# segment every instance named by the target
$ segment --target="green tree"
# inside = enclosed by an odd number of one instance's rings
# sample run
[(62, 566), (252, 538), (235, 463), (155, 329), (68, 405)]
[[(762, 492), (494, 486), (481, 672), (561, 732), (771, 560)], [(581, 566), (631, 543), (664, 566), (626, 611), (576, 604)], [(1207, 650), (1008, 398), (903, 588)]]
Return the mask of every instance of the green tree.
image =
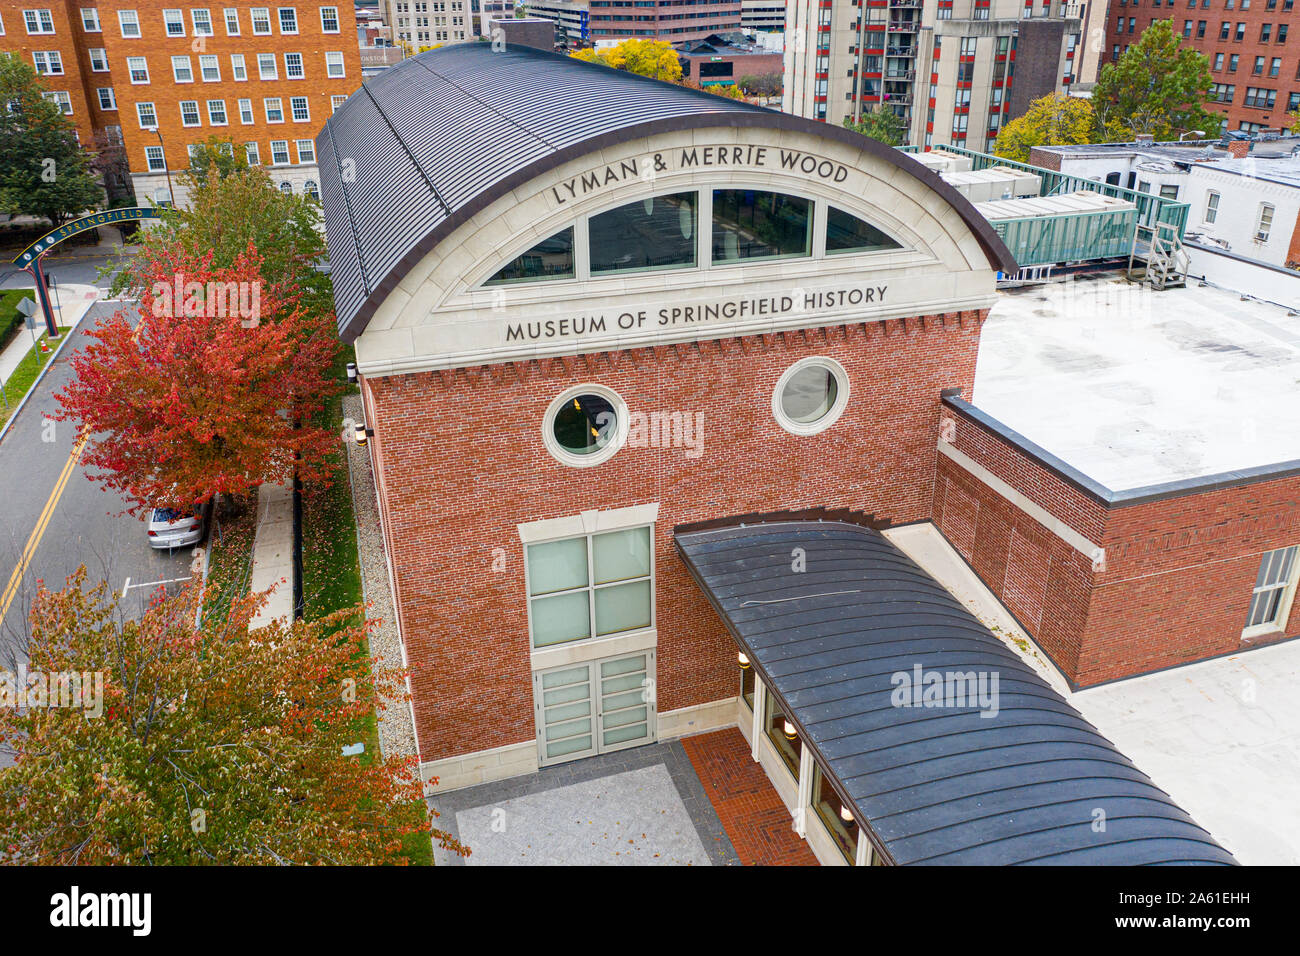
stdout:
[(1175, 139), (1182, 133), (1199, 130), (1210, 136), (1215, 135), (1220, 127), (1220, 117), (1205, 108), (1212, 82), (1208, 58), (1190, 47), (1183, 47), (1169, 20), (1156, 20), (1116, 62), (1105, 65), (1092, 92), (1097, 138), (1106, 141), (1129, 141), (1141, 134), (1150, 135), (1159, 141)]
[(216, 136), (211, 136), (191, 152), (190, 167), (181, 177), (183, 183), (192, 188), (204, 189), (211, 179), (224, 179), (232, 174), (248, 168), (246, 153), (242, 147), (236, 147), (232, 140)]
[(876, 139), (890, 146), (902, 145), (907, 131), (905, 123), (894, 111), (883, 106), (878, 106), (870, 111), (866, 112), (855, 122), (845, 120), (844, 126), (870, 138)]
[(303, 308), (316, 316), (333, 312), (332, 286), (329, 277), (318, 269), (326, 254), (318, 204), (309, 198), (279, 191), (262, 167), (248, 167), (235, 160), (232, 168), (225, 169), (230, 160), (223, 158), (215, 167), (226, 172), (215, 177), (208, 174), (209, 166), (197, 177), (193, 169), (179, 175), (179, 184), (188, 189), (188, 205), (163, 210), (161, 224), (145, 233), (139, 255), (125, 263), (113, 278), (112, 292), (139, 297), (149, 279), (151, 263), (174, 256), (177, 249), (196, 257), (211, 252), (213, 268), (231, 268), (252, 242), (261, 258), (261, 275), (270, 288), (284, 297), (300, 291)]
[(0, 112), (0, 206), (9, 213), (42, 216), (56, 225), (104, 203), (104, 193), (91, 168), (93, 154), (82, 149), (77, 142), (74, 125), (55, 102), (45, 96), (46, 88), (34, 69), (18, 56), (0, 56), (0, 104), (8, 104)]
[(592, 48), (575, 51), (570, 54), (573, 58), (602, 65), (672, 83), (680, 83), (682, 79), (682, 68), (677, 53), (667, 41), (628, 39), (614, 46), (599, 50)]
[(1019, 162), (1028, 162), (1030, 148), (1037, 146), (1070, 145), (1092, 142), (1095, 125), (1095, 119), (1091, 103), (1087, 99), (1052, 93), (1031, 102), (1025, 114), (1008, 122), (996, 138), (994, 151), (996, 155)]

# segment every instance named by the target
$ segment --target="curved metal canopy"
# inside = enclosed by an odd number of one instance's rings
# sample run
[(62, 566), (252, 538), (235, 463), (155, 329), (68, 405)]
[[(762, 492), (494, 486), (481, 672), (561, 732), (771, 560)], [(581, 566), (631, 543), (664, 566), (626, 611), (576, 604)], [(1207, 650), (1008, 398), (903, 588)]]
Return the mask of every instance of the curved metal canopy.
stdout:
[[(774, 520), (764, 523), (700, 530), (678, 529), (674, 540), (687, 567), (840, 793), (886, 858), (900, 864), (1234, 864), (1233, 857), (943, 587), (876, 530), (842, 520)], [(894, 692), (920, 675), (997, 674), (997, 696), (963, 705), (915, 706), (921, 698)]]

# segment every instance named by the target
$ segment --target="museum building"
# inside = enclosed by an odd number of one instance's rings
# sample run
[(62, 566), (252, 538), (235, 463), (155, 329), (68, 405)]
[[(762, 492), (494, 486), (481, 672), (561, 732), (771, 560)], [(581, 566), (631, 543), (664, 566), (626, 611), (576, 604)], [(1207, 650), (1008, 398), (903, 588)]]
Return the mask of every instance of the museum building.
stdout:
[[(839, 128), (524, 47), (470, 44), (422, 53), (370, 80), (332, 117), (317, 141), (340, 336), (355, 347), (396, 614), (411, 677), (413, 717), (423, 775), (445, 790), (720, 727), (739, 726), (818, 858), (827, 863), (1232, 862), (1231, 856), (890, 537), (890, 530), (934, 521), (939, 467), (978, 454), (961, 394), (971, 394), (981, 326), (996, 297), (995, 276), (1017, 266), (992, 228), (953, 187), (903, 153)], [(919, 687), (933, 673), (993, 676), (993, 690), (932, 707)], [(898, 701), (899, 674), (917, 676), (915, 699)], [(1110, 825), (1094, 826), (1099, 800)]]

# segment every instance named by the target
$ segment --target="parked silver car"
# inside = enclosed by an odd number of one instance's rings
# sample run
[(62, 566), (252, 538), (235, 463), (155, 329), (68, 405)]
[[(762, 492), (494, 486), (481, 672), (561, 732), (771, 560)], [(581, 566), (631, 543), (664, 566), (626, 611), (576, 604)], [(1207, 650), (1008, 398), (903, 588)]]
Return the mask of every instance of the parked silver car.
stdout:
[(202, 509), (197, 512), (184, 512), (163, 508), (154, 508), (150, 513), (148, 521), (148, 538), (151, 548), (172, 550), (178, 548), (196, 545), (203, 539), (206, 529), (206, 510)]

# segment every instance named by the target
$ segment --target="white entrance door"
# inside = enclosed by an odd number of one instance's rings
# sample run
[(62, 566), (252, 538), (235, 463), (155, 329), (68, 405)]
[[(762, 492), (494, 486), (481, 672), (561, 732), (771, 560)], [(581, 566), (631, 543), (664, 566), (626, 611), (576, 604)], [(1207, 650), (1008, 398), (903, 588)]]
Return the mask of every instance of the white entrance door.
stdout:
[(539, 760), (542, 766), (654, 742), (655, 736), (655, 651), (647, 650), (632, 654), (536, 672), (533, 677)]

